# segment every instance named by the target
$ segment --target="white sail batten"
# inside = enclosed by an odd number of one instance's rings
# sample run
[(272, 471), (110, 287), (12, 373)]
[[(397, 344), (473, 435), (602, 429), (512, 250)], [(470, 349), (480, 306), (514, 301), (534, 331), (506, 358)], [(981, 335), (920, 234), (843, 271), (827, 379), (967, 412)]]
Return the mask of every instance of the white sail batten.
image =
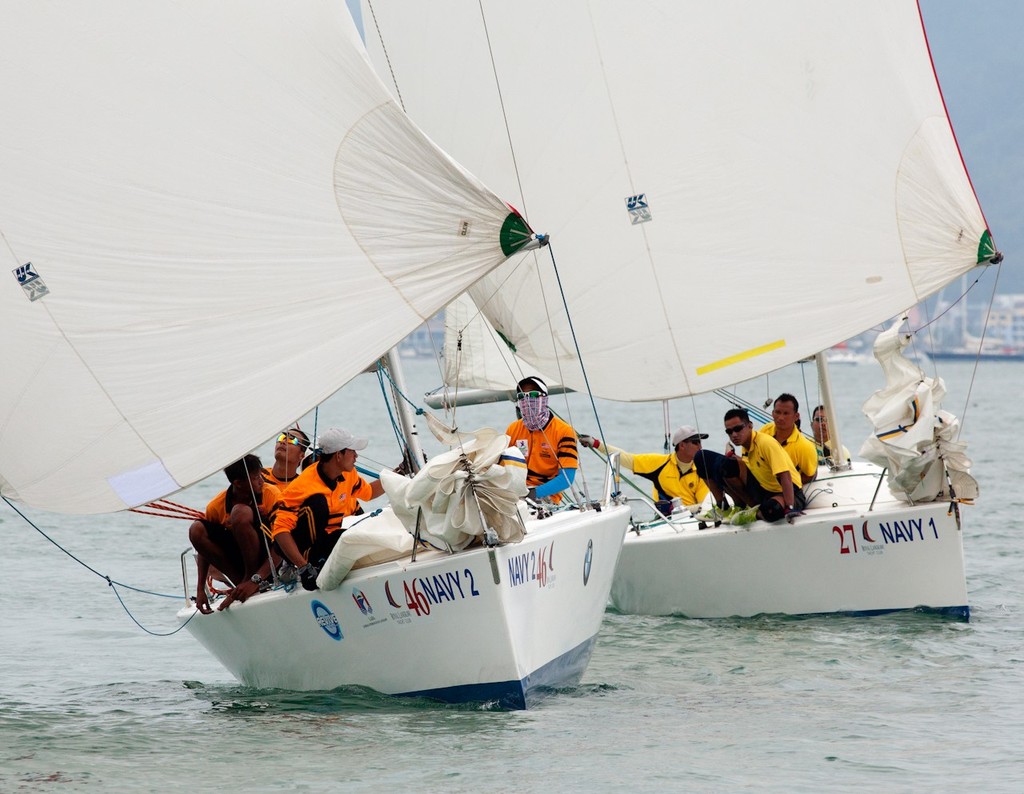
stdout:
[[(419, 6), (377, 4), (374, 10), (389, 62), (373, 29), (366, 35), (371, 57), (386, 83), (394, 72), (407, 112), (440, 145), (549, 232), (593, 392), (606, 398), (641, 402), (701, 393), (763, 374), (843, 341), (903, 311), (975, 266), (992, 248), (986, 224), (969, 181), (936, 82), (917, 4), (912, 0), (874, 0), (852, 4), (799, 0), (704, 3), (528, 2), (512, 4), (442, 0)], [(560, 372), (567, 387), (584, 388), (583, 379), (546, 252), (505, 264), (470, 290), (496, 328), (516, 346), (517, 355), (539, 371)]]
[(82, 4), (23, 0), (6, 6), (0, 33), (0, 104), (6, 117), (0, 141), (0, 231), (7, 275), (0, 279), (0, 494), (41, 508), (74, 513), (106, 512), (140, 504), (196, 482), (252, 449), (323, 400), (504, 258), (498, 239), (510, 209), (428, 140), (402, 113), (373, 72), (345, 4), (315, 0), (287, 4), (246, 1)]

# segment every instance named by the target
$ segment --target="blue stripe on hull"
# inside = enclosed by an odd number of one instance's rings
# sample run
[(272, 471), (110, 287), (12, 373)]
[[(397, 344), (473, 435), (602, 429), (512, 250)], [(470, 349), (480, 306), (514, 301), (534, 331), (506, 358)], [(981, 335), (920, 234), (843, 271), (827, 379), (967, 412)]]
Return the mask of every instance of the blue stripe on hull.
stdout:
[(533, 705), (547, 692), (556, 688), (574, 685), (580, 680), (591, 656), (596, 640), (596, 635), (529, 674), (522, 680), (515, 680), (464, 685), (399, 693), (400, 696), (424, 697), (450, 703), (495, 702), (499, 707), (509, 709), (525, 709)]
[(791, 616), (796, 617), (815, 617), (833, 615), (856, 617), (868, 617), (895, 614), (902, 612), (917, 612), (937, 615), (946, 618), (956, 619), (969, 622), (970, 618), (970, 608), (968, 604), (963, 606), (935, 607), (917, 606), (919, 607), (849, 611), (809, 613), (800, 613)]
[(844, 612), (840, 614), (855, 616), (872, 616), (888, 614), (899, 612), (918, 612), (938, 615), (942, 617), (958, 619), (969, 622), (970, 618), (970, 608), (968, 604), (961, 606), (939, 607), (921, 607), (894, 609), (888, 609)]

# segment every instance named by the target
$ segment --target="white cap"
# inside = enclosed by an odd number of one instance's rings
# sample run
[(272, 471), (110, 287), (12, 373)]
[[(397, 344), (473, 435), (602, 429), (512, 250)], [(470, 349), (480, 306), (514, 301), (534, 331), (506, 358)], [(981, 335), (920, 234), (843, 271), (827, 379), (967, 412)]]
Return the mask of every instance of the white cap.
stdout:
[(695, 437), (702, 439), (706, 439), (710, 436), (698, 432), (697, 428), (689, 425), (683, 425), (674, 432), (671, 438), (671, 443), (673, 448), (683, 441)]
[(517, 390), (522, 391), (523, 383), (531, 382), (535, 384), (540, 392), (545, 395), (549, 393), (545, 382), (540, 378), (536, 376), (528, 376), (520, 380), (517, 384)]
[(333, 454), (345, 449), (362, 450), (368, 445), (368, 440), (356, 437), (347, 430), (339, 428), (330, 428), (320, 435), (317, 446), (324, 454)]

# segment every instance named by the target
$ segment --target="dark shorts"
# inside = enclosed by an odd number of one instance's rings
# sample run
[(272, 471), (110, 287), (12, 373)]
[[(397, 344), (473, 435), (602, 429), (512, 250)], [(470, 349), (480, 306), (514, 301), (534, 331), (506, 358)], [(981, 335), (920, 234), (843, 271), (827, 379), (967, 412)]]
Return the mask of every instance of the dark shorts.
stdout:
[[(324, 494), (314, 494), (303, 503), (296, 525), (290, 532), (298, 549), (308, 561), (319, 568), (323, 565), (341, 536), (341, 530), (329, 534), (326, 530), (330, 517), (328, 502)], [(279, 546), (276, 550), (280, 552)]]
[[(209, 539), (222, 550), (227, 558), (240, 568), (244, 567), (244, 562), (241, 551), (233, 535), (224, 525), (203, 519), (199, 519), (206, 529)], [(259, 544), (259, 560), (261, 564), (267, 557), (267, 545), (261, 538)]]
[(701, 449), (695, 456), (693, 462), (694, 468), (698, 476), (706, 482), (714, 482), (724, 491), (726, 477), (730, 476), (729, 467), (730, 460), (725, 455), (708, 450)]
[[(751, 505), (759, 505), (767, 500), (781, 495), (781, 492), (771, 492), (766, 490), (749, 470), (745, 489), (748, 496), (748, 500)], [(801, 488), (794, 486), (794, 509), (801, 510), (806, 506), (806, 498)]]
[[(726, 478), (739, 476), (738, 459), (708, 450), (701, 450), (694, 458), (694, 467), (698, 475), (707, 482), (715, 482), (724, 492), (726, 484)], [(746, 490), (749, 505), (759, 505), (767, 499), (777, 496), (779, 492), (770, 492), (764, 489), (754, 475), (748, 471)], [(801, 488), (794, 487), (794, 505), (796, 509), (802, 509), (806, 504), (806, 499)]]

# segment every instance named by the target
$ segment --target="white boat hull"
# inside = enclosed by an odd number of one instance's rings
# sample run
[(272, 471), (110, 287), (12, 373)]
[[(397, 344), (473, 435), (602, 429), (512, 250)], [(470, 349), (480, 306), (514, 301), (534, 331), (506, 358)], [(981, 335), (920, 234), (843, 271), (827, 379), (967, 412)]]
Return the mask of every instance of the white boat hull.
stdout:
[(700, 530), (692, 520), (676, 525), (662, 523), (627, 535), (610, 597), (615, 608), (624, 613), (709, 618), (771, 614), (804, 615), (830, 613), (868, 615), (921, 608), (969, 620), (961, 532), (947, 502), (912, 506), (893, 500), (883, 482), (873, 509), (868, 509), (878, 481), (878, 468), (859, 463), (852, 474), (827, 477), (810, 485), (811, 507), (792, 524), (756, 522), (746, 527), (724, 526)]
[(240, 682), (253, 687), (327, 691), (343, 685), (362, 685), (387, 694), (424, 696), (450, 702), (493, 701), (507, 708), (525, 708), (546, 689), (571, 685), (579, 681), (587, 665), (603, 615), (629, 516), (628, 505), (596, 511), (568, 511), (527, 523), (527, 537), (520, 543), (489, 549), (477, 548), (451, 555), (433, 551), (420, 553), (416, 562), (405, 560), (356, 569), (333, 591), (273, 590), (211, 615), (195, 614), (190, 606), (177, 614), (191, 632)]

